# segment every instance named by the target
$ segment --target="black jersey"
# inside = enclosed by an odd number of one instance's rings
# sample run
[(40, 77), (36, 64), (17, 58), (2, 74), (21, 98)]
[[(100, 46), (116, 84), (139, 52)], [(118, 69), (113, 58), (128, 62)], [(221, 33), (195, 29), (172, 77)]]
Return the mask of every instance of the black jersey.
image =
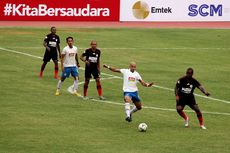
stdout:
[(84, 53), (82, 55), (87, 58), (85, 59), (90, 62), (90, 66), (97, 66), (99, 62), (100, 58), (100, 55), (101, 53), (99, 49), (97, 49), (94, 51), (93, 52), (92, 48), (88, 48), (90, 49), (86, 49)]
[(48, 34), (45, 38), (44, 40), (47, 44), (48, 47), (52, 49), (56, 49), (56, 47), (60, 44), (60, 40), (58, 35), (54, 34)]
[(177, 81), (177, 82), (176, 86), (178, 90), (178, 95), (184, 97), (189, 97), (194, 96), (193, 93), (195, 89), (195, 88), (200, 86), (200, 84), (196, 79), (192, 78), (187, 78), (186, 76), (181, 78)]

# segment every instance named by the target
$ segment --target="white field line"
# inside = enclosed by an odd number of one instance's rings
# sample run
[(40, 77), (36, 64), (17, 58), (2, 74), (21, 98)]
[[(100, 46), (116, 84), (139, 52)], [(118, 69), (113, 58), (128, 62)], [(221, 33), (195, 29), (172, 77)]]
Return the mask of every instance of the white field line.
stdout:
[[(36, 58), (41, 59), (42, 59), (42, 57), (37, 56), (26, 53), (21, 52), (13, 50), (0, 47), (0, 51), (5, 51), (9, 52), (23, 55)], [(205, 96), (198, 94), (194, 94), (199, 97), (200, 97), (214, 101), (222, 102), (223, 103), (230, 104), (230, 101), (219, 99)], [(169, 88), (156, 85), (153, 86), (160, 89), (168, 90), (169, 91), (173, 91), (173, 89)], [(101, 74), (112, 77), (116, 77), (117, 78), (122, 79), (122, 78), (118, 76), (105, 73), (101, 73)], [(85, 69), (81, 67), (79, 69), (83, 70)]]
[[(106, 48), (101, 48), (99, 49), (108, 50), (230, 50), (230, 48), (195, 48), (189, 47), (173, 48), (143, 48), (127, 47), (116, 48), (104, 47)], [(9, 47), (12, 48), (20, 48), (24, 49), (22, 48), (33, 49), (40, 49), (45, 48), (40, 46), (36, 47), (26, 47), (16, 46), (14, 47)], [(87, 47), (81, 47), (78, 49), (85, 49), (89, 47)]]

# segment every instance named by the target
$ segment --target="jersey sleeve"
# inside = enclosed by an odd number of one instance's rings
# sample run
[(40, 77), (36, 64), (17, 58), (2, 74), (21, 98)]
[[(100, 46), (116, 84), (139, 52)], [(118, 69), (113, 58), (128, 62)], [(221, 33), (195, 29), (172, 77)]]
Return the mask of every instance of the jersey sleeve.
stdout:
[(126, 69), (120, 69), (120, 71), (123, 75), (125, 73)]
[(199, 87), (201, 85), (200, 82), (195, 79), (194, 78), (194, 83), (195, 87)]
[(63, 48), (63, 49), (61, 53), (63, 55), (67, 54), (66, 53), (66, 48)]
[(82, 54), (82, 56), (87, 56), (88, 53), (86, 49)]
[(60, 43), (60, 39), (58, 35), (57, 37), (57, 43), (59, 46)]
[(44, 42), (48, 43), (48, 35), (46, 35), (44, 39)]
[(142, 79), (139, 73), (137, 73), (136, 79), (138, 80), (142, 80)]

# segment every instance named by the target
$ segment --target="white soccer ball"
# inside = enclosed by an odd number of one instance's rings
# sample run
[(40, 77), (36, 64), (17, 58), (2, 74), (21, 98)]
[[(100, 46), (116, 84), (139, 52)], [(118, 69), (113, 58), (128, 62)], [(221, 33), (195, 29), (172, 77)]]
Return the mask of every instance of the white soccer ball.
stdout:
[(140, 123), (138, 127), (138, 130), (141, 132), (145, 132), (146, 131), (148, 127), (146, 123)]

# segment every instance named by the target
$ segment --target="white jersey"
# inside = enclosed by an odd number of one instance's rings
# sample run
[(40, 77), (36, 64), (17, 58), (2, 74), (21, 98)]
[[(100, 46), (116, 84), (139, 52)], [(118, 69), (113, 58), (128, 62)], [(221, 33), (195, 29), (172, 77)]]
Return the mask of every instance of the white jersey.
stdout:
[(65, 46), (67, 47), (63, 48), (63, 50), (61, 54), (64, 55), (65, 55), (63, 63), (64, 67), (72, 67), (76, 66), (76, 61), (75, 57), (78, 51), (77, 47), (75, 46), (74, 45), (71, 49), (69, 46)]
[(140, 81), (138, 80), (142, 80), (142, 79), (138, 72), (134, 71), (135, 72), (131, 72), (130, 69), (120, 69), (120, 71), (123, 75), (123, 91), (126, 92), (134, 92), (138, 91), (137, 84)]

